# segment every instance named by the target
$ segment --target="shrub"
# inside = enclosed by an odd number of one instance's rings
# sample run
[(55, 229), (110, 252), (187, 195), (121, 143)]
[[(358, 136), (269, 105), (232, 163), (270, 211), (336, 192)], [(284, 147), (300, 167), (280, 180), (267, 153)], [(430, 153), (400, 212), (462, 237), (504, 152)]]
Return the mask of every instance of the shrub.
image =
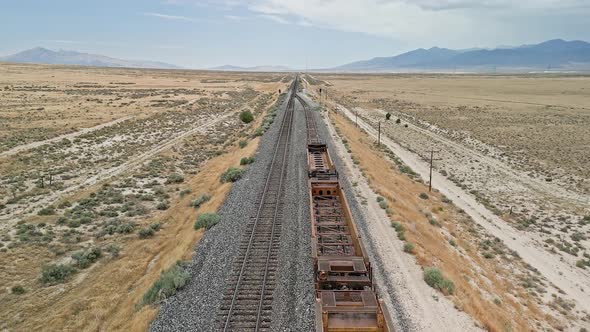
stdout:
[(433, 226), (440, 227), (441, 227), (440, 223), (435, 219), (433, 217), (429, 217), (431, 218), (428, 218), (429, 223)]
[(67, 200), (66, 200), (62, 202), (58, 205), (59, 210), (60, 209), (65, 209), (63, 208), (71, 207), (72, 205), (72, 203)]
[(159, 210), (167, 210), (169, 207), (169, 203), (166, 201), (162, 201), (158, 203), (156, 207)]
[(115, 258), (119, 256), (121, 248), (118, 246), (114, 244), (110, 244), (104, 249), (112, 256), (110, 257)]
[(390, 120), (391, 116), (391, 113), (387, 112), (385, 116), (386, 120)]
[(43, 216), (47, 215), (51, 215), (55, 214), (55, 210), (53, 206), (49, 206), (47, 207), (42, 209), (38, 211), (38, 215)]
[(147, 228), (143, 228), (138, 231), (138, 237), (144, 239), (153, 236), (155, 232), (151, 227), (145, 227)]
[(141, 304), (144, 305), (156, 303), (161, 301), (173, 295), (186, 284), (190, 277), (190, 274), (187, 269), (186, 263), (178, 262), (176, 264), (161, 273), (160, 277), (143, 296)]
[(180, 174), (176, 173), (171, 173), (167, 178), (166, 182), (170, 184), (175, 183), (181, 183), (184, 181), (184, 177)]
[(581, 268), (585, 268), (586, 262), (582, 259), (578, 260), (577, 260), (575, 265), (577, 266), (575, 267)]
[(429, 197), (426, 193), (420, 193), (419, 195), (419, 199), (420, 198), (425, 200), (430, 198)]
[(87, 250), (75, 252), (71, 257), (75, 260), (75, 266), (81, 269), (84, 269), (88, 267), (98, 260), (102, 255), (101, 249), (97, 247), (92, 248)]
[(40, 279), (42, 283), (47, 284), (63, 283), (76, 271), (74, 267), (69, 265), (59, 264), (49, 264), (51, 265), (46, 265), (42, 267), (42, 271)]
[(245, 157), (240, 160), (240, 165), (247, 165), (252, 163), (256, 160), (255, 159), (254, 157)]
[(265, 130), (261, 127), (260, 127), (256, 129), (253, 135), (256, 137), (261, 136), (264, 134)]
[(242, 111), (239, 115), (239, 119), (244, 123), (249, 123), (253, 121), (255, 119), (250, 111)]
[(494, 254), (490, 252), (484, 252), (483, 255), (483, 257), (487, 259), (491, 259), (494, 258)]
[(193, 208), (198, 208), (203, 204), (211, 199), (211, 196), (207, 194), (202, 194), (195, 199), (196, 200), (191, 201), (190, 206), (195, 207)]
[(455, 247), (457, 246), (456, 242), (452, 239), (450, 239), (449, 242), (450, 245), (454, 247)]
[(190, 188), (184, 189), (178, 193), (181, 198), (187, 195), (188, 194), (192, 193), (192, 190)]
[(230, 182), (234, 182), (238, 180), (242, 177), (243, 170), (239, 168), (234, 167), (230, 167), (223, 173), (222, 174), (220, 179), (222, 183)]
[(239, 147), (242, 148), (246, 147), (248, 143), (248, 141), (246, 140), (240, 140), (239, 143)]
[(380, 208), (385, 209), (387, 209), (388, 205), (386, 201), (382, 200), (378, 202), (380, 203), (379, 204)]
[(150, 224), (149, 228), (155, 231), (159, 231), (161, 227), (161, 223), (157, 222), (155, 222)]
[(403, 248), (404, 252), (409, 253), (413, 253), (414, 251), (414, 245), (412, 243), (408, 242), (405, 243)]
[(24, 288), (20, 285), (16, 285), (11, 288), (11, 293), (13, 294), (20, 295), (25, 293), (26, 292)]
[(439, 269), (433, 267), (429, 267), (424, 270), (424, 279), (427, 284), (432, 287), (439, 290), (445, 294), (453, 294), (455, 288), (453, 282), (447, 279), (445, 279), (442, 273)]
[(125, 223), (118, 225), (115, 231), (118, 233), (123, 234), (127, 234), (132, 232), (135, 227), (135, 225), (131, 223)]
[(208, 230), (214, 226), (220, 221), (220, 217), (218, 214), (214, 213), (206, 213), (199, 215), (195, 223), (194, 224), (194, 229), (197, 230), (203, 228), (204, 228)]
[(401, 119), (399, 118), (397, 119), (396, 120), (396, 124), (400, 124), (401, 123)]
[(377, 202), (381, 202), (384, 201), (384, 198), (380, 196), (377, 196), (376, 200)]

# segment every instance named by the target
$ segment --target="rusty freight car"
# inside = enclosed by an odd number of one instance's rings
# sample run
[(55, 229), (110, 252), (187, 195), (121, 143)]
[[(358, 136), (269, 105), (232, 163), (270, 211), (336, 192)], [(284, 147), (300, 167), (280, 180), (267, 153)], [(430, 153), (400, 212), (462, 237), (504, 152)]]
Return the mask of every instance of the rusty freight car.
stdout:
[(377, 296), (373, 282), (370, 262), (356, 227), (339, 180), (338, 172), (329, 155), (327, 146), (320, 139), (312, 112), (303, 98), (297, 97), (305, 109), (308, 132), (307, 148), (308, 158), (309, 193), (312, 229), (312, 253), (314, 261), (316, 300), (316, 332), (345, 332), (392, 331), (391, 324), (382, 302)]

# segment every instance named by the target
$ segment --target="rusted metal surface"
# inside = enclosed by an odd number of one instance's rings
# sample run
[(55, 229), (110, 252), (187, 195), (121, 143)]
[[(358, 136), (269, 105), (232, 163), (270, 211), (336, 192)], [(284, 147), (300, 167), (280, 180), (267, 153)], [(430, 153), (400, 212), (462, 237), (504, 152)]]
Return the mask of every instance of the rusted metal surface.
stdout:
[(316, 331), (323, 332), (350, 331), (348, 332), (375, 331), (387, 332), (392, 331), (382, 303), (378, 298), (373, 283), (370, 261), (367, 256), (347, 203), (345, 195), (341, 187), (337, 172), (328, 152), (327, 146), (321, 141), (312, 111), (303, 98), (297, 97), (304, 109), (308, 133), (308, 168), (312, 231), (312, 252), (314, 261), (316, 296)]
[(279, 139), (276, 144), (270, 168), (262, 196), (259, 200), (256, 215), (249, 220), (245, 233), (241, 240), (238, 256), (233, 264), (232, 271), (227, 288), (223, 296), (218, 321), (219, 329), (225, 331), (269, 331), (271, 327), (273, 292), (277, 282), (276, 277), (281, 230), (283, 217), (282, 210), (284, 191), (284, 181), (287, 168), (287, 162), (293, 115), (294, 111), (294, 96), (296, 92), (297, 78), (291, 88), (292, 93), (280, 128)]

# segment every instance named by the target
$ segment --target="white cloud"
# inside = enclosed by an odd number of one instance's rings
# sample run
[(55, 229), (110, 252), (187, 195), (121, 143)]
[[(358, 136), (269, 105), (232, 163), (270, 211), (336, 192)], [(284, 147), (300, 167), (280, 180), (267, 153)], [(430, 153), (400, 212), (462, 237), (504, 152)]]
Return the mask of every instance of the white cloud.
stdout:
[(191, 22), (196, 22), (197, 20), (196, 19), (184, 16), (171, 15), (165, 14), (160, 13), (147, 12), (141, 14), (145, 16), (155, 17), (168, 20), (186, 21)]
[(454, 47), (488, 46), (506, 43), (517, 43), (523, 40), (535, 40), (540, 41), (545, 38), (566, 37), (564, 28), (564, 35), (559, 35), (559, 22), (569, 22), (570, 17), (577, 16), (578, 21), (582, 22), (581, 13), (590, 14), (590, 1), (586, 0), (404, 0), (249, 0), (246, 5), (250, 11), (282, 23), (289, 23), (314, 26), (352, 32), (359, 32), (398, 40), (410, 47), (435, 45)]
[(224, 15), (224, 17), (225, 19), (239, 22), (241, 21), (248, 20), (249, 18), (245, 16), (229, 15)]
[(280, 16), (267, 14), (260, 14), (259, 17), (267, 19), (273, 21), (277, 23), (284, 24), (289, 24), (290, 22), (286, 19)]
[(70, 40), (64, 40), (54, 39), (51, 39), (47, 40), (40, 40), (40, 42), (52, 43), (67, 44), (82, 44), (85, 42)]

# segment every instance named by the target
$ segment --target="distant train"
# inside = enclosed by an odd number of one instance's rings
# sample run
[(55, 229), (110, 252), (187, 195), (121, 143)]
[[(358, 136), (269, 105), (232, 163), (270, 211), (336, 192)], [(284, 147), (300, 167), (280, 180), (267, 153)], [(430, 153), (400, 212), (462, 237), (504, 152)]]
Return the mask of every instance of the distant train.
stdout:
[(354, 222), (346, 199), (340, 184), (338, 173), (329, 155), (327, 146), (320, 139), (312, 112), (303, 99), (298, 97), (299, 101), (304, 106), (308, 132), (307, 147), (310, 203), (312, 230), (312, 253), (314, 261), (316, 298), (315, 310), (316, 314), (316, 332), (360, 332), (379, 331), (388, 332), (393, 330), (384, 305), (375, 292), (370, 263)]

